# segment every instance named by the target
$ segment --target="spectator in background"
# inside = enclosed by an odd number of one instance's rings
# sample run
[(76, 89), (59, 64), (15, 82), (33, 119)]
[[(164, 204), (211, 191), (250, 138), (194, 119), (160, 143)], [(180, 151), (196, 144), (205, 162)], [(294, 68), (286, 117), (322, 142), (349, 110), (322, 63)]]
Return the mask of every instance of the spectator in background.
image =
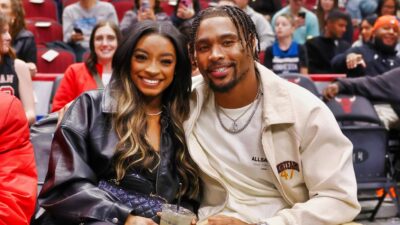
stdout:
[(0, 174), (0, 224), (9, 225), (29, 225), (36, 205), (37, 177), (33, 147), (30, 140), (28, 123), (21, 103), (17, 98), (8, 94), (0, 92)]
[(395, 68), (379, 76), (371, 77), (370, 76), (355, 78), (348, 78), (340, 79), (329, 85), (324, 89), (323, 94), (326, 99), (331, 99), (340, 94), (350, 94), (361, 95), (373, 101), (385, 102), (391, 104), (388, 108), (387, 106), (384, 115), (379, 107), (375, 106), (379, 116), (387, 129), (395, 128), (400, 129), (400, 93), (399, 89), (400, 85), (400, 68)]
[(377, 18), (377, 16), (376, 15), (372, 15), (367, 17), (362, 20), (359, 27), (360, 31), (359, 40), (353, 43), (352, 47), (359, 47), (371, 41), (372, 35), (372, 29)]
[(371, 76), (376, 76), (388, 71), (399, 66), (400, 66), (400, 58), (396, 54), (395, 46), (397, 45), (399, 32), (399, 22), (395, 16), (386, 15), (378, 18), (375, 23), (372, 32), (372, 41), (359, 47), (350, 48), (345, 52), (334, 57), (332, 64), (333, 69), (338, 73), (346, 73), (348, 77), (357, 77), (366, 75)]
[(248, 4), (250, 0), (235, 0), (237, 6), (249, 15), (256, 27), (256, 28), (259, 38), (260, 49), (266, 49), (267, 47), (272, 45), (275, 39), (275, 36), (271, 25), (268, 20), (267, 20), (259, 13), (255, 11)]
[(111, 22), (102, 21), (94, 27), (89, 42), (90, 54), (85, 63), (77, 63), (73, 64), (68, 67), (53, 99), (52, 112), (61, 110), (61, 118), (65, 110), (64, 105), (67, 108), (72, 101), (81, 94), (86, 91), (94, 89), (102, 88), (108, 84), (112, 73), (112, 59), (119, 43), (121, 36), (118, 26)]
[(176, 27), (180, 27), (183, 22), (187, 20), (192, 19), (201, 9), (200, 5), (199, 0), (178, 0), (175, 7), (173, 14), (172, 13), (171, 19), (173, 23)]
[(11, 36), (9, 32), (9, 21), (4, 13), (0, 12), (0, 91), (6, 92), (10, 94), (15, 96), (21, 100), (24, 107), (26, 116), (30, 125), (36, 120), (34, 99), (33, 94), (33, 90), (31, 77), (28, 65), (20, 59), (15, 59), (15, 54), (11, 47)]
[(135, 0), (134, 9), (125, 12), (123, 19), (121, 20), (120, 27), (122, 33), (125, 37), (125, 33), (129, 32), (138, 21), (148, 20), (159, 21), (170, 21), (169, 16), (163, 12), (160, 6), (160, 0)]
[(301, 45), (292, 40), (292, 36), (295, 29), (295, 21), (293, 17), (289, 14), (280, 14), (275, 20), (275, 24), (276, 40), (273, 45), (268, 47), (265, 51), (264, 62), (263, 62), (265, 66), (273, 71), (277, 74), (294, 73), (308, 74), (308, 59), (306, 49)]
[(79, 0), (79, 1), (68, 6), (64, 9), (63, 14), (63, 34), (64, 42), (68, 43), (74, 50), (76, 56), (76, 60), (79, 62), (82, 61), (82, 57), (83, 53), (89, 49), (89, 39), (92, 32), (93, 28), (98, 22), (103, 21), (108, 21), (113, 23), (118, 24), (118, 20), (116, 12), (112, 4), (104, 1), (96, 0)]
[(282, 8), (282, 1), (280, 0), (267, 0), (269, 1), (263, 0), (251, 0), (249, 3), (250, 7), (252, 8), (258, 12), (264, 15), (266, 19), (270, 21), (273, 15)]
[(295, 20), (295, 27), (296, 29), (293, 36), (294, 40), (295, 41), (300, 44), (304, 44), (307, 39), (315, 37), (320, 35), (319, 28), (319, 24), (316, 15), (312, 12), (303, 7), (305, 0), (289, 0), (289, 5), (283, 8), (275, 14), (272, 20), (272, 24), (275, 24), (275, 19), (280, 15), (284, 13), (292, 15)]
[(330, 11), (326, 19), (325, 28), (322, 36), (317, 37), (307, 40), (306, 45), (307, 52), (309, 61), (309, 72), (312, 74), (322, 74), (337, 73), (331, 66), (331, 61), (335, 56), (344, 52), (352, 46), (347, 42), (341, 39), (346, 31), (347, 24), (350, 20), (348, 14), (344, 13), (337, 9), (333, 9), (335, 10)]
[[(320, 33), (323, 34), (325, 31), (326, 20), (329, 14), (332, 10), (340, 10), (338, 4), (338, 0), (319, 0), (317, 5), (316, 12), (319, 24)], [(346, 28), (346, 32), (344, 34), (341, 39), (345, 39), (348, 43), (352, 43), (353, 39), (353, 27), (350, 15), (346, 18), (348, 19)]]
[(22, 60), (27, 63), (31, 76), (35, 75), (37, 71), (36, 63), (37, 61), (37, 50), (33, 34), (26, 29), (24, 8), (23, 8), (21, 0), (0, 0), (0, 11), (2, 12), (9, 18), (10, 24), (9, 28), (12, 40), (12, 45), (16, 53), (17, 58)]
[(397, 12), (399, 9), (399, 4), (397, 0), (378, 0), (378, 3), (375, 14), (379, 17), (382, 16), (386, 15), (390, 15), (397, 16)]
[(347, 0), (345, 8), (346, 8), (346, 12), (348, 12), (352, 18), (352, 22), (353, 26), (358, 26), (362, 20), (362, 19), (367, 17), (375, 13), (377, 6), (377, 0)]

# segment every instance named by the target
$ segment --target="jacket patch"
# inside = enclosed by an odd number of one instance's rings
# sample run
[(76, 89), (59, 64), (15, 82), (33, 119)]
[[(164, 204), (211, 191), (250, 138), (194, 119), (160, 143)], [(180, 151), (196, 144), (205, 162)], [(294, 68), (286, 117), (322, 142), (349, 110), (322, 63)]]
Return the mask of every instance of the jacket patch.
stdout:
[(277, 170), (281, 177), (282, 177), (287, 180), (293, 178), (294, 170), (297, 170), (299, 173), (299, 166), (297, 162), (293, 161), (285, 161), (283, 162), (278, 164), (277, 166)]

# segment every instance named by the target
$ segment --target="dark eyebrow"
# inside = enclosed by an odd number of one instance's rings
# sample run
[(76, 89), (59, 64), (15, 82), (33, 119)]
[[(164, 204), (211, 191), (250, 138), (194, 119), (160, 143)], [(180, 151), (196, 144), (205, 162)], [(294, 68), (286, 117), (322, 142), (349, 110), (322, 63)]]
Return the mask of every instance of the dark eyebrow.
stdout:
[[(237, 39), (238, 37), (238, 35), (237, 34), (232, 32), (227, 32), (229, 33), (225, 33), (219, 36), (218, 35), (218, 39), (234, 38)], [(204, 42), (207, 42), (208, 40), (208, 38), (200, 38), (194, 43), (196, 44)]]
[[(140, 48), (138, 48), (134, 50), (134, 53), (141, 52), (141, 53), (148, 54), (148, 52)], [(175, 57), (175, 55), (171, 53), (162, 53), (161, 55), (162, 57), (167, 56)]]

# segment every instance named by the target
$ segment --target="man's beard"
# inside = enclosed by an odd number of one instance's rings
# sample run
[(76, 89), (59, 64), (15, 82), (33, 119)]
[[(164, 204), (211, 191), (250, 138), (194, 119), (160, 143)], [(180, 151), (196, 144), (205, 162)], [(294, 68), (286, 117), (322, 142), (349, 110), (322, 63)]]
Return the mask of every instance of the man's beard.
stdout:
[(234, 73), (231, 80), (227, 83), (221, 86), (222, 85), (217, 85), (213, 83), (211, 79), (208, 78), (208, 83), (210, 88), (215, 92), (223, 93), (227, 93), (229, 91), (239, 83), (245, 77), (248, 70), (239, 75), (237, 71), (236, 67), (234, 67)]
[(396, 52), (395, 48), (397, 44), (397, 42), (392, 45), (388, 45), (384, 44), (381, 38), (379, 38), (375, 37), (373, 41), (374, 44), (376, 49), (377, 50), (385, 54), (395, 54)]

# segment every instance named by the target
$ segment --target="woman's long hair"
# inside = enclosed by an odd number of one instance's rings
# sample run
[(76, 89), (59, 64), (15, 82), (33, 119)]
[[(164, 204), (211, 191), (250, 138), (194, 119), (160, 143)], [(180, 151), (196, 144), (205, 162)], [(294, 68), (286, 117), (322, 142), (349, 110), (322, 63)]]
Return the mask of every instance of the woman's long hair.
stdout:
[(88, 57), (85, 61), (85, 64), (89, 71), (92, 76), (93, 76), (98, 73), (96, 66), (98, 59), (97, 61), (97, 56), (95, 52), (94, 41), (95, 43), (95, 37), (96, 31), (100, 28), (105, 26), (109, 26), (114, 32), (116, 36), (117, 40), (118, 45), (119, 44), (121, 39), (121, 33), (118, 26), (114, 23), (109, 21), (101, 21), (93, 28), (89, 41), (89, 46), (90, 52)]
[[(315, 11), (319, 24), (320, 31), (324, 31), (326, 23), (326, 16), (324, 11), (321, 5), (321, 0), (319, 0), (317, 6), (316, 11)], [(331, 11), (335, 9), (339, 9), (338, 0), (334, 0), (334, 3), (332, 8)]]
[(177, 62), (175, 66), (175, 72), (173, 80), (169, 87), (163, 92), (162, 103), (169, 116), (169, 125), (173, 131), (171, 135), (174, 141), (176, 154), (175, 163), (179, 178), (182, 183), (182, 191), (179, 195), (184, 195), (190, 198), (196, 198), (199, 193), (199, 186), (198, 169), (188, 154), (184, 131), (182, 125), (184, 120), (188, 117), (189, 109), (189, 97), (191, 90), (191, 66), (186, 46), (182, 36), (179, 32), (172, 24), (152, 21), (142, 21), (137, 24), (129, 34), (120, 44), (113, 58), (113, 73), (111, 82), (112, 94), (117, 102), (117, 109), (113, 119), (113, 125), (116, 131), (119, 141), (116, 147), (116, 154), (114, 160), (117, 177), (118, 181), (124, 177), (127, 170), (133, 166), (138, 166), (150, 168), (154, 154), (148, 150), (149, 144), (146, 142), (145, 137), (147, 127), (146, 122), (145, 104), (143, 100), (143, 96), (134, 84), (131, 77), (131, 60), (135, 47), (138, 42), (144, 35), (153, 34), (161, 35), (167, 38), (173, 43), (177, 57)]
[[(3, 33), (6, 26), (9, 25), (9, 20), (7, 16), (4, 13), (0, 12), (0, 32)], [(10, 58), (15, 58), (16, 56), (15, 52), (14, 51), (11, 46), (11, 42), (9, 48), (8, 52), (4, 53), (3, 53), (1, 48), (0, 57), (0, 63), (1, 65), (4, 61), (4, 57), (7, 56), (12, 57)], [(4, 42), (3, 41), (1, 35), (0, 38), (0, 43)]]
[(10, 24), (10, 34), (12, 38), (12, 40), (16, 40), (15, 39), (18, 34), (22, 29), (26, 29), (25, 18), (25, 12), (21, 0), (10, 0), (11, 6), (11, 10), (14, 17)]

